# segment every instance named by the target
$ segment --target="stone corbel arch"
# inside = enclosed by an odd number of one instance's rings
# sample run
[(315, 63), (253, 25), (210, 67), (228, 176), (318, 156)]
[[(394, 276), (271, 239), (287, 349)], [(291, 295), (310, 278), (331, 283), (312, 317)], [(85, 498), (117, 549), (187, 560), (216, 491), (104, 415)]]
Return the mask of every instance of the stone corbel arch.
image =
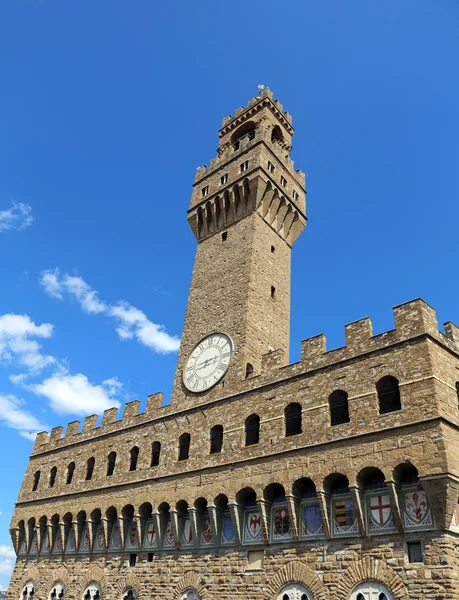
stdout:
[(314, 600), (327, 600), (327, 589), (315, 573), (308, 567), (304, 564), (298, 561), (292, 561), (280, 569), (270, 578), (268, 587), (263, 600), (277, 600), (279, 593), (283, 587), (291, 583), (296, 583), (301, 584), (310, 590)]
[(133, 573), (129, 573), (125, 576), (120, 578), (117, 583), (115, 590), (115, 600), (122, 600), (125, 592), (129, 589), (132, 589), (135, 593), (137, 600), (139, 600), (143, 597), (142, 592), (142, 586), (139, 578)]
[(35, 588), (35, 597), (40, 598), (43, 596), (42, 589), (43, 588), (42, 579), (40, 572), (36, 566), (32, 565), (31, 567), (27, 569), (20, 581), (19, 586), (17, 590), (16, 597), (19, 598), (24, 587), (28, 582), (33, 581)]
[(393, 595), (396, 600), (409, 600), (409, 595), (406, 587), (399, 575), (389, 566), (384, 561), (370, 557), (365, 557), (351, 564), (340, 578), (336, 590), (335, 596), (337, 600), (348, 600), (352, 591), (356, 586), (367, 581), (376, 581), (386, 586)]
[(56, 584), (61, 583), (64, 585), (66, 592), (69, 588), (69, 577), (67, 568), (62, 565), (57, 568), (53, 570), (43, 578), (43, 583), (45, 596), (43, 597), (47, 600), (53, 588)]
[(93, 582), (99, 584), (101, 592), (103, 598), (107, 592), (107, 583), (105, 578), (103, 569), (101, 567), (94, 565), (90, 565), (89, 569), (82, 575), (79, 583), (76, 589), (75, 596), (75, 600), (82, 600), (84, 592), (89, 584)]
[(175, 589), (174, 596), (173, 595), (174, 600), (180, 600), (181, 596), (187, 589), (191, 588), (195, 589), (199, 596), (199, 600), (207, 600), (207, 597), (205, 585), (205, 580), (202, 575), (197, 573), (193, 571), (188, 571), (178, 582)]

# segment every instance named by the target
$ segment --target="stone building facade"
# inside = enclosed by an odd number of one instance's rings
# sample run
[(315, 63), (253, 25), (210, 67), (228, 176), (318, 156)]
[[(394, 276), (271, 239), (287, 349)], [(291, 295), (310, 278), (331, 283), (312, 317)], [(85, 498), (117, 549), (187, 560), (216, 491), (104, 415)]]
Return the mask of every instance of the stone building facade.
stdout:
[(305, 176), (290, 161), (292, 120), (268, 89), (223, 121), (217, 158), (197, 170), (188, 217), (198, 245), (171, 404), (164, 406), (160, 392), (148, 398), (145, 412), (139, 414), (139, 401), (128, 403), (120, 420), (115, 409), (106, 410), (99, 427), (96, 414), (68, 425), (37, 436), (9, 530), (18, 556), (7, 599), (114, 600), (459, 600), (459, 328), (448, 322), (440, 333), (434, 310), (421, 299), (394, 307), (395, 329), (374, 336), (369, 318), (346, 325), (346, 346), (327, 351), (324, 335), (302, 341), (301, 361), (289, 365), (290, 255), (292, 244), (305, 227)]

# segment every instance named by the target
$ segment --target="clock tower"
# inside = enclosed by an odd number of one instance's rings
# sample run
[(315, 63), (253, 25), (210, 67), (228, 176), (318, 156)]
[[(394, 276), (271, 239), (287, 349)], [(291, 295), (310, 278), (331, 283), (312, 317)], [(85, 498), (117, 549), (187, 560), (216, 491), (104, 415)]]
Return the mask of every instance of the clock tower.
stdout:
[(291, 246), (305, 227), (305, 175), (299, 170), (295, 170), (290, 155), (293, 131), (291, 117), (273, 97), (269, 89), (261, 89), (260, 94), (223, 121), (219, 136), (218, 156), (197, 170), (187, 219), (198, 242), (171, 404), (184, 406), (234, 393), (241, 381), (260, 372), (262, 354), (281, 349), (287, 364), (289, 345)]

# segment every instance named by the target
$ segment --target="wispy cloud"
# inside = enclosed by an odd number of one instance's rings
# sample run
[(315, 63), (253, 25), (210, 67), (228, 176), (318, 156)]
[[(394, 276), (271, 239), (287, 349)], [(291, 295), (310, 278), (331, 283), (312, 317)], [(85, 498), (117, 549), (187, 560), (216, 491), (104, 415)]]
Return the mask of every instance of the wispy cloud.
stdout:
[(57, 372), (40, 383), (25, 386), (31, 391), (48, 399), (51, 409), (58, 414), (67, 414), (84, 415), (96, 413), (100, 414), (106, 409), (115, 406), (119, 407), (120, 403), (115, 399), (114, 395), (122, 390), (122, 384), (115, 378), (107, 380), (98, 385), (92, 384), (84, 374), (77, 374), (61, 373)]
[(17, 359), (21, 365), (25, 367), (32, 372), (38, 372), (44, 368), (56, 362), (53, 356), (45, 355), (41, 352), (41, 344), (34, 338), (48, 338), (52, 336), (53, 332), (53, 326), (48, 323), (37, 325), (32, 321), (28, 315), (6, 314), (0, 316), (0, 362), (10, 362)]
[(13, 395), (0, 395), (0, 420), (8, 427), (16, 430), (25, 437), (33, 439), (37, 432), (49, 429), (47, 425), (42, 423), (34, 416), (30, 412), (25, 409), (25, 401), (20, 399)]
[(163, 326), (156, 324), (149, 320), (143, 311), (126, 302), (120, 301), (113, 305), (107, 303), (99, 299), (98, 293), (80, 277), (61, 274), (58, 269), (44, 271), (41, 275), (40, 282), (47, 294), (62, 301), (66, 293), (80, 304), (83, 311), (89, 314), (103, 314), (114, 319), (117, 332), (121, 340), (133, 339), (159, 353), (170, 353), (178, 350), (181, 341), (175, 336), (169, 335)]
[(2, 210), (0, 210), (0, 232), (12, 231), (16, 231), (25, 229), (31, 225), (33, 221), (32, 210), (29, 204), (13, 202), (10, 208)]
[(15, 560), (16, 556), (13, 548), (5, 545), (0, 545), (0, 582), (8, 582), (12, 574)]
[[(58, 414), (67, 414), (84, 415), (96, 412), (102, 412), (106, 409), (115, 406), (120, 407), (120, 402), (115, 398), (125, 394), (122, 383), (115, 377), (110, 378), (99, 384), (91, 382), (86, 375), (79, 373), (71, 373), (66, 360), (60, 359), (43, 353), (41, 342), (53, 336), (54, 328), (51, 323), (36, 324), (28, 315), (6, 314), (0, 316), (0, 363), (21, 367), (21, 373), (10, 373), (9, 378), (12, 383), (39, 396), (46, 398), (51, 409)], [(0, 394), (0, 423), (18, 431), (22, 436), (33, 439), (37, 431), (50, 429), (25, 408), (25, 401), (13, 395)], [(48, 376), (43, 379), (43, 374), (47, 370)]]

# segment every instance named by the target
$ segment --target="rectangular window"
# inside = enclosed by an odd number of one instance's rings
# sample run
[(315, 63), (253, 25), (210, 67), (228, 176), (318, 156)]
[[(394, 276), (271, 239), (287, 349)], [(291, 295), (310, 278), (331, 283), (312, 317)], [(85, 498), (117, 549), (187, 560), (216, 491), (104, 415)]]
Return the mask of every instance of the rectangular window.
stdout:
[(275, 169), (275, 167), (273, 163), (269, 161), (268, 162), (268, 171), (272, 173), (274, 173)]
[(280, 182), (283, 187), (285, 187), (287, 183), (287, 180), (282, 176), (281, 175)]
[(298, 195), (298, 194), (294, 189), (292, 192), (292, 196), (294, 200), (297, 199)]
[(423, 562), (422, 546), (420, 542), (407, 542), (407, 548), (408, 558), (410, 563)]
[(130, 554), (130, 556), (129, 563), (130, 567), (134, 567), (136, 565), (136, 561), (137, 555), (135, 554)]
[(152, 553), (148, 553), (147, 557), (147, 561), (149, 562), (153, 562), (153, 560), (154, 554)]
[(220, 181), (221, 185), (225, 185), (227, 183), (228, 179), (228, 175), (227, 173), (223, 175), (222, 175), (220, 179)]
[(248, 161), (244, 161), (240, 166), (240, 171), (243, 172), (247, 171), (248, 169), (249, 162)]
[(208, 195), (209, 191), (209, 186), (205, 186), (202, 190), (202, 196), (204, 197)]

